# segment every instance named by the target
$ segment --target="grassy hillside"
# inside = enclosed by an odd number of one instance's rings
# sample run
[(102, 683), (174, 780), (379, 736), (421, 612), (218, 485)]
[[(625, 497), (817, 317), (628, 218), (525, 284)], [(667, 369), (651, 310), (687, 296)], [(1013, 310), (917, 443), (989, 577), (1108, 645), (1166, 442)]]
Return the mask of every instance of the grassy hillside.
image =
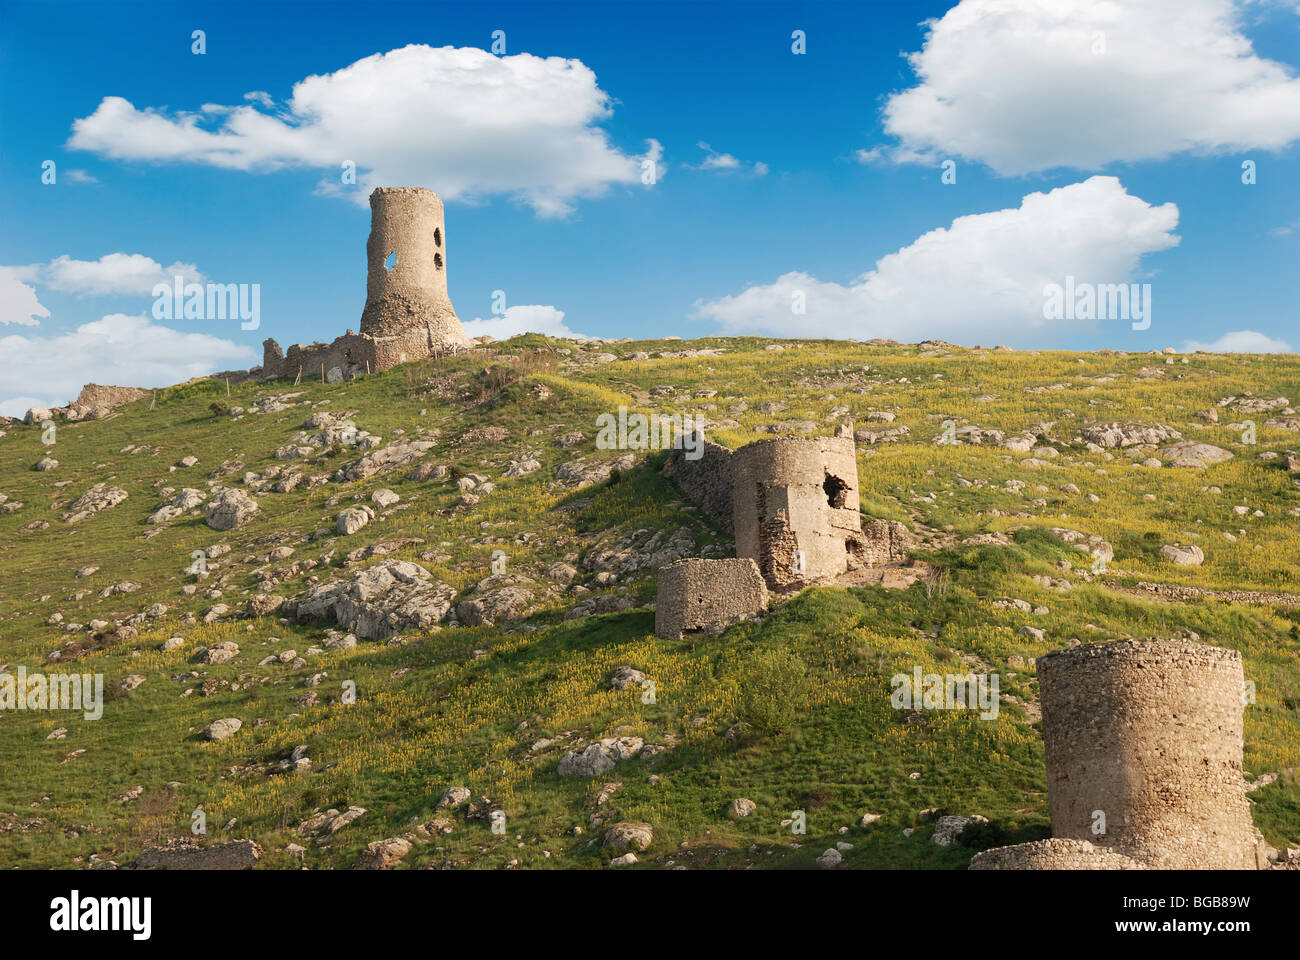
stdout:
[[(191, 382), (121, 408), (106, 421), (59, 424), (56, 444), (43, 445), (39, 426), (9, 425), (0, 439), (0, 493), (21, 507), (0, 515), (0, 666), (104, 674), (109, 700), (99, 721), (57, 711), (0, 711), (0, 865), (30, 868), (132, 862), (144, 847), (189, 834), (192, 811), (205, 811), (209, 841), (251, 837), (264, 847), (263, 867), (350, 868), (368, 842), (415, 832), (417, 843), (400, 867), (601, 868), (615, 855), (599, 841), (608, 823), (644, 820), (655, 832), (639, 866), (801, 867), (841, 840), (846, 867), (964, 868), (974, 849), (927, 842), (935, 813), (981, 814), (991, 821), (970, 843), (977, 848), (1047, 836), (1047, 801), (1032, 659), (1075, 640), (1184, 635), (1242, 651), (1257, 701), (1246, 709), (1246, 772), (1278, 778), (1251, 794), (1256, 824), (1275, 846), (1300, 842), (1300, 609), (1199, 597), (1175, 603), (1133, 588), (1141, 581), (1227, 591), (1300, 592), (1300, 488), (1280, 455), (1300, 447), (1298, 433), (1223, 407), (1218, 425), (1195, 416), (1230, 395), (1300, 398), (1300, 361), (1294, 356), (1092, 354), (746, 339), (579, 344), (527, 336), (443, 361), (416, 363), (342, 384)], [(674, 540), (691, 556), (730, 556), (732, 543), (659, 474), (663, 452), (637, 453), (638, 465), (585, 488), (556, 483), (557, 469), (579, 458), (594, 464), (624, 453), (595, 449), (596, 416), (619, 408), (710, 417), (709, 438), (735, 448), (780, 422), (828, 435), (838, 422), (911, 429), (896, 441), (857, 448), (864, 515), (905, 521), (935, 573), (907, 589), (815, 587), (726, 634), (669, 642), (653, 637), (654, 569), (635, 560)], [(442, 626), (330, 650), (328, 624), (238, 616), (252, 593), (290, 597), (379, 561), (344, 562), (351, 550), (409, 537), (384, 559), (413, 560), (465, 598), (490, 572), (495, 549), (531, 595), (524, 617), (500, 627)], [(344, 415), (378, 438), (437, 440), (424, 459), (447, 474), (414, 481), (410, 464), (362, 479), (252, 492), (261, 512), (237, 530), (210, 529), (201, 507), (161, 525), (145, 521), (172, 493), (279, 470), (329, 478), (362, 454), (338, 442), (286, 461), (274, 457), (320, 411)], [(915, 667), (999, 672), (1006, 701), (993, 722), (965, 713), (892, 710), (888, 677)], [(1156, 421), (1235, 455), (1204, 470), (1145, 466), (1119, 448), (1100, 453), (1071, 442), (1086, 423)], [(595, 738), (627, 735), (657, 747), (592, 780), (556, 775), (563, 753)], [(948, 419), (1012, 435), (1045, 421), (1056, 458), (984, 444), (935, 444)], [(425, 828), (444, 789), (458, 785), (507, 814), (504, 835), (456, 810), (448, 834)], [(359, 532), (338, 536), (334, 517), (384, 487), (402, 498)], [(355, 806), (367, 812), (320, 845), (297, 829), (316, 812)], [(97, 482), (126, 491), (127, 500), (72, 524), (66, 506)], [(1106, 571), (1047, 531), (1054, 526), (1102, 536), (1115, 551)], [(655, 703), (608, 680), (623, 664), (654, 680)], [(1175, 542), (1203, 547), (1201, 567), (1175, 566), (1159, 549)], [(205, 725), (228, 716), (244, 721), (240, 732), (216, 743), (199, 739)], [(225, 664), (197, 662), (199, 647), (231, 640), (241, 651)], [(187, 572), (194, 551), (229, 545), (203, 578)], [(484, 476), (497, 488), (463, 503), (459, 477)], [(788, 684), (772, 666), (794, 657), (807, 669), (803, 683)], [(727, 804), (743, 796), (758, 806), (746, 819), (728, 819)], [(296, 746), (307, 745), (308, 769), (280, 769)], [(774, 730), (757, 721), (773, 703), (789, 712)], [(1048, 608), (1038, 615), (994, 604), (1009, 597)], [(609, 612), (573, 617), (576, 605), (602, 599)], [(507, 479), (510, 462), (531, 459), (541, 468)], [(578, 570), (571, 586), (547, 571), (558, 563)], [(255, 404), (277, 395), (286, 407), (261, 414)], [(1255, 421), (1255, 445), (1229, 424)], [(1069, 591), (1042, 585), (1034, 576), (1069, 579)], [(805, 810), (806, 836), (782, 823)], [(892, 424), (867, 424), (871, 411), (895, 413)], [(100, 597), (106, 588), (129, 581), (139, 588)], [(216, 603), (230, 612), (204, 623)]]

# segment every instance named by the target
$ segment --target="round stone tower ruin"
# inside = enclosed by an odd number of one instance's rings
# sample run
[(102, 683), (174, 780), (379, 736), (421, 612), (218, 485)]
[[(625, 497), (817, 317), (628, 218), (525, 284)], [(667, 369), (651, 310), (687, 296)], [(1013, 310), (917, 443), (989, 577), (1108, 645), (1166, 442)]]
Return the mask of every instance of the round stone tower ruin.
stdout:
[[(1243, 670), (1240, 652), (1179, 640), (1146, 639), (1084, 645), (1048, 654), (1038, 660), (1052, 833), (1057, 838), (1085, 840), (1158, 869), (1256, 869), (1259, 864), (1243, 776)], [(1105, 832), (1092, 832), (1100, 813), (1104, 818)]]
[(380, 372), (401, 363), (474, 347), (453, 310), (446, 290), (446, 242), (442, 201), (429, 189), (378, 187), (370, 195), (372, 221), (367, 246), (368, 271), (367, 297), (358, 334), (349, 329), (330, 343), (294, 344), (285, 352), (273, 338), (263, 341), (263, 364), (248, 373), (262, 378), (315, 376), (317, 371), (323, 380), (338, 382), (366, 373)]
[(780, 592), (835, 578), (861, 563), (862, 539), (855, 447), (851, 436), (829, 437), (786, 437), (755, 442), (736, 450), (732, 457), (732, 505), (737, 557), (753, 559), (769, 587)]
[(367, 246), (368, 275), (367, 298), (360, 324), (360, 333), (373, 339), (376, 367), (381, 369), (406, 360), (438, 353), (459, 351), (472, 346), (448, 298), (446, 277), (447, 259), (443, 204), (435, 192), (424, 188), (378, 187), (370, 195), (372, 221)]

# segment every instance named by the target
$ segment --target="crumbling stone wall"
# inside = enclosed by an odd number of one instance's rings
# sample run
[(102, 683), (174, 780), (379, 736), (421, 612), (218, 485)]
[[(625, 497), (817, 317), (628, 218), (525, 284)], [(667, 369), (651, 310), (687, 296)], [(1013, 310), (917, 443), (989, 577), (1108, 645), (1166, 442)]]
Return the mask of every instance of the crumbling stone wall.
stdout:
[[(769, 577), (767, 568), (761, 567), (769, 584), (778, 589), (795, 583), (832, 578), (850, 569), (888, 565), (907, 559), (915, 543), (905, 524), (878, 518), (863, 525), (857, 515), (857, 483), (855, 450), (850, 430), (837, 432), (835, 440), (792, 438), (793, 447), (786, 448), (789, 457), (810, 456), (825, 466), (831, 462), (849, 481), (843, 495), (844, 507), (833, 507), (829, 502), (831, 495), (825, 488), (827, 473), (818, 478), (814, 464), (807, 477), (795, 478), (796, 502), (801, 502), (800, 484), (810, 488), (820, 483), (828, 501), (824, 512), (816, 490), (804, 490), (815, 514), (808, 530), (808, 540), (817, 541), (817, 531), (824, 526), (832, 529), (831, 538), (843, 540), (846, 566), (839, 566), (839, 552), (831, 545), (825, 545), (835, 562), (828, 564), (829, 573), (809, 573), (805, 555), (805, 578), (786, 579)], [(673, 449), (662, 472), (720, 528), (735, 533), (738, 510), (746, 511), (747, 548), (755, 560), (762, 564), (761, 552), (752, 545), (753, 519), (757, 523), (755, 484), (759, 473), (775, 486), (789, 486), (782, 479), (788, 457), (765, 446), (766, 453), (755, 451), (742, 455), (749, 471), (747, 492), (754, 494), (740, 509), (737, 505), (734, 459), (737, 455), (725, 447), (704, 439), (701, 458), (688, 460), (683, 449)], [(775, 532), (777, 546), (790, 551), (801, 548), (798, 535), (782, 529)], [(859, 536), (854, 534), (854, 520), (861, 527)], [(760, 444), (780, 444), (787, 441), (769, 440)], [(741, 556), (741, 538), (737, 536), (737, 550)], [(764, 502), (774, 501), (769, 490)]]
[(863, 526), (861, 546), (856, 554), (864, 566), (881, 566), (901, 561), (909, 556), (914, 544), (911, 534), (905, 525), (897, 521), (877, 519), (868, 522)]
[(291, 376), (296, 378), (301, 371), (303, 379), (320, 379), (323, 370), (327, 382), (346, 380), (369, 370), (376, 373), (379, 369), (374, 343), (370, 338), (357, 335), (350, 328), (346, 333), (329, 344), (293, 345), (284, 354), (274, 339), (267, 339), (263, 344), (264, 356), (262, 368), (263, 376)]
[(239, 840), (204, 846), (190, 840), (172, 840), (164, 846), (145, 849), (134, 865), (134, 869), (151, 870), (241, 870), (254, 868), (263, 853), (261, 847), (252, 840)]
[(657, 636), (676, 640), (688, 631), (720, 631), (734, 622), (763, 613), (768, 603), (768, 591), (756, 565), (752, 559), (708, 559), (690, 558), (669, 564), (659, 569), (655, 630)]
[[(786, 437), (754, 442), (737, 450), (731, 459), (732, 475), (733, 523), (738, 557), (754, 559), (770, 589), (783, 590), (835, 578), (862, 563), (862, 541), (855, 448), (851, 437)], [(797, 567), (796, 550), (802, 552), (802, 570)]]
[(733, 530), (732, 473), (732, 450), (706, 439), (696, 438), (694, 442), (702, 442), (702, 455), (696, 460), (687, 459), (684, 448), (677, 447), (670, 454), (663, 471), (664, 475), (671, 480), (719, 527), (729, 532)]
[(435, 192), (426, 189), (378, 187), (370, 195), (372, 222), (367, 245), (367, 298), (358, 334), (350, 331), (328, 344), (292, 345), (285, 353), (274, 339), (265, 340), (261, 377), (319, 376), (323, 364), (327, 380), (343, 380), (367, 370), (377, 372), (406, 361), (467, 349), (473, 345), (456, 315), (448, 296), (446, 274), (446, 238), (442, 202)]
[(1142, 863), (1103, 847), (1097, 847), (1085, 840), (1050, 838), (1043, 840), (994, 848), (983, 851), (972, 858), (969, 869), (974, 870), (1136, 870), (1147, 869)]
[[(1251, 819), (1242, 772), (1243, 732), (1243, 672), (1240, 652), (1180, 640), (1144, 639), (1084, 645), (1047, 654), (1037, 660), (1052, 828), (1056, 840), (1085, 841), (1155, 869), (1256, 869), (1267, 865)], [(1004, 848), (980, 867), (986, 869), (1055, 869), (1062, 858), (1039, 851)], [(1104, 832), (1093, 833), (1099, 811), (1104, 817)], [(1092, 858), (1103, 869), (1111, 862)]]

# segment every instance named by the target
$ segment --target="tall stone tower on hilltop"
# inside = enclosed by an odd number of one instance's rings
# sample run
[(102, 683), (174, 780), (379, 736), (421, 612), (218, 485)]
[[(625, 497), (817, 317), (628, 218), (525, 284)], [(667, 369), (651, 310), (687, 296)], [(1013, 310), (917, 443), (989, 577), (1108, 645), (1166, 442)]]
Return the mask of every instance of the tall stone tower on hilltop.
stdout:
[(368, 372), (379, 372), (400, 363), (473, 347), (448, 298), (446, 276), (446, 241), (442, 201), (429, 189), (378, 187), (370, 195), (372, 222), (367, 247), (367, 297), (358, 334), (349, 330), (329, 343), (294, 344), (285, 353), (273, 338), (263, 341), (263, 364), (249, 373), (260, 378), (313, 376), (318, 369), (322, 378), (335, 383)]
[(367, 245), (368, 276), (366, 301), (359, 332), (376, 340), (377, 365), (381, 367), (431, 353), (462, 350), (472, 346), (448, 298), (446, 274), (447, 261), (443, 203), (434, 191), (421, 188), (377, 187), (370, 195), (372, 222)]

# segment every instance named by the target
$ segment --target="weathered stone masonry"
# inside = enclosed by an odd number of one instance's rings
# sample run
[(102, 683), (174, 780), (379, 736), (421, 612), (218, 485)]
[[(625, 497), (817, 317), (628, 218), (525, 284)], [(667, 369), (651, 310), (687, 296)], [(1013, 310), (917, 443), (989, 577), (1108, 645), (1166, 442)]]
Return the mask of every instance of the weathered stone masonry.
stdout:
[(683, 447), (679, 444), (670, 454), (663, 471), (664, 475), (674, 482), (716, 525), (729, 532), (733, 529), (731, 449), (696, 436), (695, 442), (699, 443), (702, 454), (697, 460), (687, 459)]
[[(682, 449), (673, 450), (663, 471), (719, 528), (735, 533), (737, 555), (755, 560), (769, 588), (783, 592), (812, 583), (834, 581), (847, 572), (890, 564), (906, 558), (913, 545), (907, 529), (897, 521), (873, 520), (862, 526), (859, 514), (856, 452), (850, 432), (842, 431), (833, 438), (788, 437), (759, 441), (734, 452), (716, 443), (703, 442), (701, 458), (689, 460)], [(795, 550), (803, 551), (803, 573), (796, 572)]]
[(327, 379), (341, 380), (369, 370), (375, 373), (402, 362), (467, 349), (472, 345), (448, 298), (446, 276), (446, 240), (442, 201), (428, 189), (379, 187), (371, 193), (372, 226), (367, 245), (367, 298), (358, 334), (350, 330), (329, 344), (293, 345), (284, 353), (274, 339), (264, 340), (264, 358), (260, 373), (263, 378), (318, 374), (324, 368)]
[[(1240, 652), (1185, 641), (1148, 639), (1085, 645), (1048, 654), (1037, 661), (1053, 839), (1090, 842), (1098, 853), (1076, 845), (1065, 858), (1015, 846), (986, 851), (973, 858), (972, 869), (1115, 868), (1115, 853), (1151, 869), (1254, 869), (1267, 865), (1250, 816), (1242, 770), (1243, 736), (1243, 673)], [(1105, 831), (1093, 834), (1097, 810), (1105, 816)]]
[(738, 621), (765, 612), (769, 594), (756, 566), (751, 559), (704, 559), (692, 558), (678, 561), (660, 568), (657, 588), (655, 633), (661, 637), (675, 640), (687, 632), (721, 630)]
[(1044, 840), (995, 848), (982, 852), (971, 860), (970, 869), (975, 870), (1137, 870), (1146, 869), (1144, 865), (1131, 858), (1083, 840), (1049, 838)]
[[(733, 523), (738, 557), (754, 559), (769, 587), (779, 590), (835, 578), (860, 563), (861, 531), (855, 447), (851, 437), (784, 438), (754, 442), (737, 450), (732, 457)], [(803, 557), (800, 567), (796, 551)]]

